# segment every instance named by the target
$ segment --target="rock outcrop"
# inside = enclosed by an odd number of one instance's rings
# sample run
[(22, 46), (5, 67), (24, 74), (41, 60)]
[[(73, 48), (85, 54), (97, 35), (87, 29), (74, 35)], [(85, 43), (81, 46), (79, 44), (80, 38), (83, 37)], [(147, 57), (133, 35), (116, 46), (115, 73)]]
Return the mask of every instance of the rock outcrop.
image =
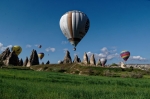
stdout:
[(13, 50), (6, 59), (5, 61), (4, 59), (4, 63), (6, 66), (11, 65), (17, 66), (19, 62), (19, 58), (18, 57)]
[(96, 65), (96, 63), (95, 58), (93, 53), (90, 58), (90, 65)]
[(80, 61), (80, 57), (79, 59), (77, 55), (76, 55), (73, 61), (73, 63), (79, 63)]
[(100, 59), (99, 59), (96, 65), (97, 66), (102, 66)]
[(83, 62), (84, 64), (88, 64), (88, 57), (85, 51), (83, 58)]
[(67, 49), (66, 54), (63, 61), (64, 65), (66, 63), (72, 63), (72, 59), (71, 58), (70, 53)]
[(5, 48), (7, 49), (1, 53), (0, 56), (0, 60), (2, 61), (7, 60), (5, 59), (9, 56), (10, 52), (10, 49), (9, 48)]
[(50, 63), (49, 59), (46, 63), (46, 64), (50, 64)]
[(23, 66), (23, 60), (21, 59), (20, 58), (18, 66)]
[(36, 50), (33, 49), (27, 64), (27, 67), (29, 67), (33, 65), (39, 65), (39, 60)]
[(23, 66), (27, 66), (28, 61), (28, 57), (26, 57), (25, 62), (24, 60)]
[(42, 62), (41, 65), (44, 65), (44, 62)]

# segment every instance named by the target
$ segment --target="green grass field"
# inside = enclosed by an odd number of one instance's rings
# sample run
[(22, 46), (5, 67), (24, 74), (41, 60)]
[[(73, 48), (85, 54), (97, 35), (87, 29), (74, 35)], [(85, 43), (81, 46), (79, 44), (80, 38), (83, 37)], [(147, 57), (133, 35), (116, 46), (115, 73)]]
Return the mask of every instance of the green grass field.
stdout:
[(25, 69), (27, 70), (8, 69), (4, 68), (6, 69), (0, 69), (0, 99), (150, 99), (150, 93), (149, 95), (150, 89), (150, 79), (146, 78), (137, 79), (131, 78), (112, 77), (96, 76), (88, 76), (69, 74), (62, 73), (56, 72), (40, 71), (36, 71)]

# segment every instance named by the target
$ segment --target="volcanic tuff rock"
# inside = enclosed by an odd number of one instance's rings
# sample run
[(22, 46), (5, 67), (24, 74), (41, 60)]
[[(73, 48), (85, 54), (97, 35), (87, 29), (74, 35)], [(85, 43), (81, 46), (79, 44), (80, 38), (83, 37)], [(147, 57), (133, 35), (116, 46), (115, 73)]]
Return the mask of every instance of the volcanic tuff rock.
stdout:
[(23, 60), (21, 58), (19, 61), (19, 65), (18, 63), (19, 66), (23, 66)]
[(70, 53), (67, 49), (66, 54), (63, 61), (64, 65), (66, 63), (72, 63), (72, 59), (71, 58)]
[(44, 65), (44, 62), (42, 62), (41, 65)]
[(83, 58), (83, 62), (84, 64), (88, 64), (88, 57), (85, 51)]
[(33, 65), (39, 65), (39, 60), (36, 50), (33, 49), (27, 64), (27, 67), (29, 67)]
[(25, 62), (24, 60), (23, 66), (27, 66), (28, 61), (28, 57), (26, 57)]
[(96, 65), (97, 66), (102, 66), (100, 59), (99, 59)]
[(46, 63), (46, 64), (50, 64), (50, 63), (49, 59)]
[(4, 59), (4, 63), (6, 66), (11, 65), (17, 66), (19, 62), (19, 58), (18, 57), (13, 50), (6, 59), (5, 61)]
[(94, 54), (92, 54), (90, 58), (90, 65), (96, 65), (96, 60), (95, 62)]
[(10, 49), (9, 48), (5, 48), (7, 49), (1, 53), (0, 56), (0, 60), (3, 60), (1, 61), (7, 60), (5, 59), (9, 56), (10, 52)]
[(73, 63), (77, 63), (80, 62), (80, 57), (79, 59), (77, 55), (76, 55), (73, 61)]

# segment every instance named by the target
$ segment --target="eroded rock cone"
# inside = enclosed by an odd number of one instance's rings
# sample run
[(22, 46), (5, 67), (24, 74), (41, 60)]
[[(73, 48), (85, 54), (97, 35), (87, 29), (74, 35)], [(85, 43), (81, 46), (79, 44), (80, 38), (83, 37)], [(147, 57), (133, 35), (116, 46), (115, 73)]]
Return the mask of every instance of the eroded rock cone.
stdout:
[(25, 62), (24, 60), (23, 66), (27, 66), (28, 61), (28, 57), (26, 57)]
[(46, 63), (46, 64), (50, 64), (50, 63), (49, 59)]
[(41, 65), (44, 65), (44, 62), (42, 62)]
[(73, 63), (79, 63), (80, 61), (80, 57), (79, 59), (77, 55), (76, 55), (73, 61)]
[(90, 58), (90, 65), (96, 65), (96, 63), (95, 58), (93, 53)]
[(83, 62), (84, 64), (88, 64), (88, 57), (85, 51), (83, 58)]
[(11, 65), (17, 66), (19, 62), (19, 58), (18, 57), (13, 50), (9, 55), (4, 62), (4, 63), (6, 66)]
[(67, 49), (66, 54), (64, 58), (63, 63), (72, 63), (72, 59), (71, 58), (70, 53)]
[(96, 65), (97, 66), (102, 66), (100, 59), (99, 59)]
[(29, 67), (33, 65), (39, 65), (39, 60), (36, 50), (33, 49), (27, 64), (27, 67)]
[(19, 66), (23, 66), (23, 60), (21, 58), (19, 61), (19, 65), (18, 63)]
[(2, 61), (7, 60), (5, 59), (9, 56), (10, 52), (10, 49), (9, 48), (5, 48), (7, 49), (1, 53), (0, 56), (0, 60)]

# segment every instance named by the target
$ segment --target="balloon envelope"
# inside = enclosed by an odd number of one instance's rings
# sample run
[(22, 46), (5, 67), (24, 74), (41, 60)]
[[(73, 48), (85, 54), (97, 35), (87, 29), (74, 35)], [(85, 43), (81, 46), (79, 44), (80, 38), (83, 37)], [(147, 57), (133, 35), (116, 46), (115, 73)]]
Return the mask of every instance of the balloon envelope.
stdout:
[(130, 52), (125, 50), (121, 52), (120, 55), (123, 59), (125, 61), (127, 61), (130, 56)]
[(11, 50), (12, 51), (13, 51), (17, 54), (15, 55), (19, 55), (22, 51), (22, 48), (20, 46), (16, 45), (12, 47)]
[(38, 54), (38, 56), (41, 60), (44, 56), (44, 52), (43, 54), (42, 52)]
[(61, 30), (64, 35), (75, 48), (77, 45), (82, 39), (86, 34), (89, 28), (90, 24), (89, 17), (88, 19), (87, 15), (80, 11), (74, 10), (72, 11), (67, 12), (61, 17), (60, 22), (60, 26)]
[(106, 58), (101, 58), (100, 60), (103, 67), (106, 63), (107, 61), (107, 59)]

